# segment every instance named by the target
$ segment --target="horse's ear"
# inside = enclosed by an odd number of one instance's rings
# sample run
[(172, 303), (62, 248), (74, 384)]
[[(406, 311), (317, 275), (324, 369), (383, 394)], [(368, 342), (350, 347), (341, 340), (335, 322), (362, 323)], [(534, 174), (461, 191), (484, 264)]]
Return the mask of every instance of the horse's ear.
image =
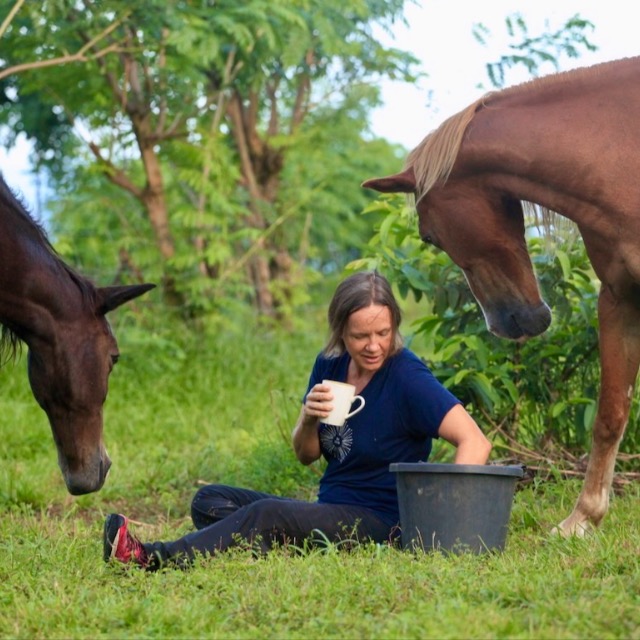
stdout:
[(97, 289), (98, 299), (96, 309), (99, 314), (103, 315), (129, 301), (142, 295), (156, 286), (155, 284), (142, 284), (138, 285), (128, 285), (101, 287)]
[(370, 179), (362, 183), (363, 187), (368, 188), (385, 193), (414, 193), (416, 189), (416, 184), (413, 169), (410, 167), (401, 173), (381, 178)]

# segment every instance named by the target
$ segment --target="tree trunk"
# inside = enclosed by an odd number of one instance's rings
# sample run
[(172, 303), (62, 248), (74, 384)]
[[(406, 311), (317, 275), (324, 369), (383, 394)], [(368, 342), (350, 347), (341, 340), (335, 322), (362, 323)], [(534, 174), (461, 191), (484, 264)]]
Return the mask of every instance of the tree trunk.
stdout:
[(262, 316), (271, 317), (275, 316), (275, 308), (274, 301), (270, 286), (271, 282), (269, 266), (268, 262), (264, 255), (259, 254), (254, 256), (249, 263), (249, 273), (253, 283), (255, 294), (255, 300), (258, 311)]
[(147, 182), (145, 187), (141, 194), (141, 200), (147, 212), (163, 263), (163, 277), (162, 286), (164, 299), (167, 304), (174, 307), (181, 306), (184, 302), (184, 298), (176, 289), (175, 279), (171, 274), (167, 264), (175, 255), (175, 244), (171, 231), (166, 201), (164, 183), (160, 163), (153, 144), (153, 132), (150, 124), (148, 112), (141, 115), (134, 112), (131, 118), (141, 154)]
[[(249, 107), (245, 108), (242, 97), (236, 92), (227, 104), (227, 112), (230, 118), (231, 128), (239, 155), (244, 183), (249, 195), (250, 208), (249, 225), (266, 233), (269, 227), (269, 222), (263, 211), (272, 209), (277, 197), (280, 174), (284, 165), (284, 149), (272, 147), (260, 137), (257, 129), (255, 104), (252, 103), (256, 96), (251, 96)], [(263, 315), (283, 319), (279, 309), (284, 301), (274, 294), (272, 283), (275, 280), (279, 282), (278, 291), (286, 291), (292, 261), (285, 247), (275, 245), (272, 237), (264, 236), (259, 240), (258, 251), (250, 260), (249, 271), (255, 292), (255, 301), (258, 311)]]

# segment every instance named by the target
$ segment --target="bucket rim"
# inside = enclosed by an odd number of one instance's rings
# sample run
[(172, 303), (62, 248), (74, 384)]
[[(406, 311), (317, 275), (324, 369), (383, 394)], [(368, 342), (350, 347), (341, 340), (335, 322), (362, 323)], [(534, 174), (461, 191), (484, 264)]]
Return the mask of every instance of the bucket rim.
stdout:
[(468, 474), (485, 475), (504, 476), (523, 477), (524, 470), (522, 465), (493, 465), (489, 464), (485, 465), (457, 464), (419, 462), (415, 463), (399, 462), (389, 464), (389, 471), (396, 473), (429, 473), (452, 474)]

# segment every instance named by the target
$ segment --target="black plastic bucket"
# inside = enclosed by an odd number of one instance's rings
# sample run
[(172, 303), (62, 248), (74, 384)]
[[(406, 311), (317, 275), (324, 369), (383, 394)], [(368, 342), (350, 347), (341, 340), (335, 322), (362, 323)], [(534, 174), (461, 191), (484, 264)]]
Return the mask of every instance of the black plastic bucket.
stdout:
[(396, 474), (403, 548), (414, 550), (418, 549), (427, 550), (438, 549), (455, 552), (469, 551), (477, 553), (504, 549), (516, 482), (523, 476), (523, 468), (519, 466), (477, 465), (414, 463), (392, 463), (389, 470)]

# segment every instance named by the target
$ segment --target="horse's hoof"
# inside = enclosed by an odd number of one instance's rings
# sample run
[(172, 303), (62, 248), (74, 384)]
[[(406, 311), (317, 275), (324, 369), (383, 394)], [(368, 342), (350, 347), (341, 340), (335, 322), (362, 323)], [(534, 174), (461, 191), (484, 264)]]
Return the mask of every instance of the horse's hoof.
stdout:
[(574, 537), (583, 538), (593, 530), (593, 527), (588, 520), (574, 519), (570, 516), (551, 530), (551, 535), (558, 535), (565, 538)]

